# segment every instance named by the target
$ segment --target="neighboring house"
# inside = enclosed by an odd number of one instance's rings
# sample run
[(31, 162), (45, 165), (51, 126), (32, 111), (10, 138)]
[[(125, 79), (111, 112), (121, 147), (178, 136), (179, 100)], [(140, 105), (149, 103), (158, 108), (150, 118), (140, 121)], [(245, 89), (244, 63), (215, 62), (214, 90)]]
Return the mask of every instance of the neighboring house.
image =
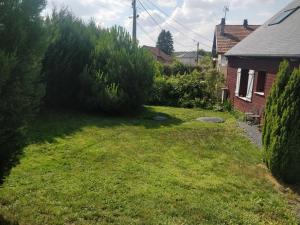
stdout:
[(229, 98), (235, 108), (243, 112), (256, 113), (262, 119), (267, 97), (278, 72), (280, 62), (285, 59), (289, 61), (292, 67), (298, 67), (300, 64), (300, 0), (295, 0), (270, 19), (258, 29), (226, 53), (228, 60), (227, 84), (229, 93)]
[(223, 73), (226, 78), (227, 72), (227, 60), (224, 54), (241, 41), (254, 31), (260, 26), (256, 25), (248, 25), (248, 20), (244, 20), (244, 21), (243, 25), (226, 25), (226, 22), (224, 18), (222, 18), (221, 24), (217, 25), (215, 29), (214, 39), (213, 43), (213, 47), (212, 51), (215, 63), (218, 70), (219, 71)]
[(143, 48), (149, 50), (150, 52), (156, 60), (163, 64), (171, 64), (172, 62), (172, 57), (168, 55), (159, 49), (160, 48), (148, 46), (143, 46)]
[[(177, 52), (174, 54), (176, 59), (180, 62), (186, 65), (196, 66), (197, 64), (197, 52), (195, 51), (191, 51), (193, 52)], [(200, 58), (198, 58), (199, 60), (203, 57), (199, 55), (198, 57)]]

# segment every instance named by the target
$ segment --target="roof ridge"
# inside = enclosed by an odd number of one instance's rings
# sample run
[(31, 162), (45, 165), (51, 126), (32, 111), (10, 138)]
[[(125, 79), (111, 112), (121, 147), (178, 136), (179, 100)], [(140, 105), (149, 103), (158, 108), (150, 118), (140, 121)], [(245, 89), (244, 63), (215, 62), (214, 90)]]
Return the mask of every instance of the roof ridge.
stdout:
[[(228, 56), (240, 56), (244, 55), (278, 57), (280, 56), (285, 57), (289, 55), (294, 57), (299, 56), (300, 48), (300, 43), (298, 38), (300, 35), (299, 25), (300, 15), (300, 9), (296, 10), (291, 14), (284, 18), (282, 14), (283, 12), (294, 8), (300, 6), (300, 0), (295, 0), (288, 4), (282, 9), (271, 17), (261, 26), (254, 32), (228, 51), (226, 54)], [(283, 18), (279, 23), (273, 25), (269, 25), (274, 19), (279, 18)]]

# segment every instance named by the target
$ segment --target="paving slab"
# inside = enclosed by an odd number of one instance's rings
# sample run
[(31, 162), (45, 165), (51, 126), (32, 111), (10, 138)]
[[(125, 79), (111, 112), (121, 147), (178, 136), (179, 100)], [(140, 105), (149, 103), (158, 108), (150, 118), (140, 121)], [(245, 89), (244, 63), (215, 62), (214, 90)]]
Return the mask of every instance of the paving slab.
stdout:
[(168, 118), (164, 116), (157, 116), (153, 117), (153, 120), (158, 121), (164, 121), (168, 120)]
[(212, 123), (223, 123), (226, 121), (222, 118), (218, 117), (202, 117), (195, 119), (198, 121)]

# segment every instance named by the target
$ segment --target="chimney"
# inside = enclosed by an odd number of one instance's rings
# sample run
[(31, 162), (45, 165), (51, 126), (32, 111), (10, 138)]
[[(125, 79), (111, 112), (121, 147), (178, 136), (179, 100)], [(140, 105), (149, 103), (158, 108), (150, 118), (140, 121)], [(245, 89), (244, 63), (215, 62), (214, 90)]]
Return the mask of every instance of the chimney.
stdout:
[(246, 29), (248, 26), (248, 20), (246, 18), (243, 23), (243, 25)]
[(220, 26), (221, 24), (221, 35), (224, 35), (224, 30), (226, 23), (226, 22), (225, 18), (222, 18), (221, 22)]

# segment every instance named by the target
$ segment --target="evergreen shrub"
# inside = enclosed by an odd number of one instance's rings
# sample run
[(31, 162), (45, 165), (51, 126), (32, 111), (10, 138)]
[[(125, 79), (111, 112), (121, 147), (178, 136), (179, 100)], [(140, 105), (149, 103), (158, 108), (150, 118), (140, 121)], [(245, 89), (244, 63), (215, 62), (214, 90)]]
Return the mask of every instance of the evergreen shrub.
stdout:
[(265, 122), (263, 130), (264, 158), (268, 167), (275, 176), (286, 182), (291, 183), (300, 182), (300, 69), (296, 69), (292, 72), (287, 61), (284, 61), (281, 65), (275, 82), (268, 98), (265, 114)]

